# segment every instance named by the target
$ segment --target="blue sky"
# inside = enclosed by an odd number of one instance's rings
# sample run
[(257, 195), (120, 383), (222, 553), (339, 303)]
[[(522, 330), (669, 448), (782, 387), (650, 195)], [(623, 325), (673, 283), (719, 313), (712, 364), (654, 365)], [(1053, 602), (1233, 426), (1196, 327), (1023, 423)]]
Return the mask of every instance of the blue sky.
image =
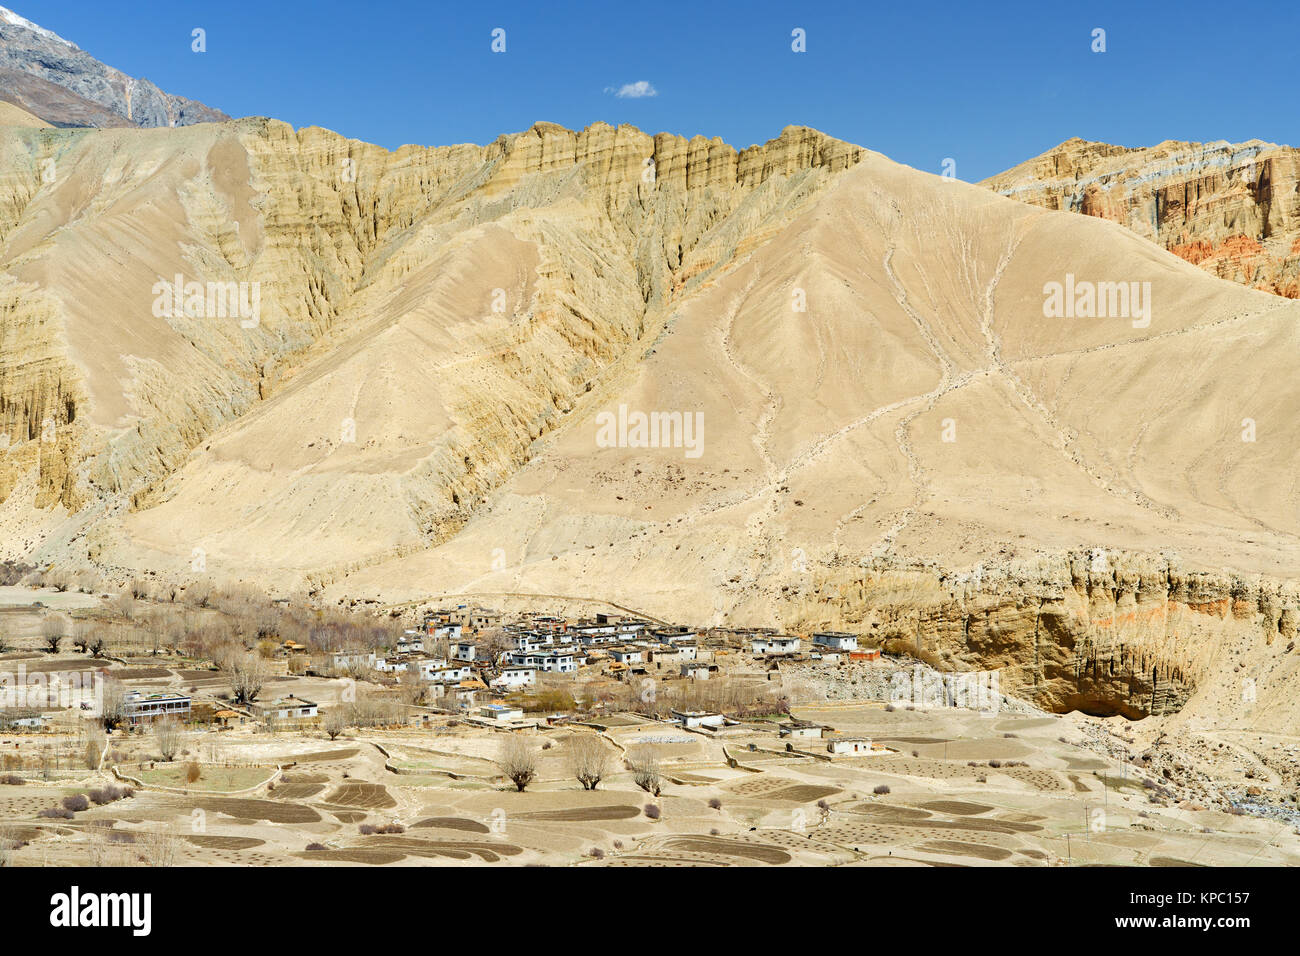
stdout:
[[(58, 33), (112, 66), (235, 115), (270, 115), (298, 126), (319, 125), (378, 145), (484, 143), (543, 119), (578, 128), (598, 120), (633, 124), (648, 132), (717, 135), (739, 148), (772, 138), (787, 124), (808, 125), (934, 173), (951, 156), (962, 179), (979, 180), (1075, 136), (1135, 146), (1169, 139), (1300, 142), (1300, 111), (1295, 110), (1300, 6), (1288, 0), (1261, 6), (1187, 1), (1175, 3), (938, 2), (652, 2), (439, 2), (435, 0), (232, 0), (178, 3), (174, 0), (0, 0), (21, 15)], [(617, 90), (644, 80), (656, 95), (618, 97)], [(191, 52), (191, 29), (207, 31), (207, 53)], [(491, 31), (506, 30), (506, 53), (493, 54)], [(1093, 29), (1105, 29), (1106, 53), (1091, 52)], [(806, 30), (806, 53), (791, 51), (794, 28)]]

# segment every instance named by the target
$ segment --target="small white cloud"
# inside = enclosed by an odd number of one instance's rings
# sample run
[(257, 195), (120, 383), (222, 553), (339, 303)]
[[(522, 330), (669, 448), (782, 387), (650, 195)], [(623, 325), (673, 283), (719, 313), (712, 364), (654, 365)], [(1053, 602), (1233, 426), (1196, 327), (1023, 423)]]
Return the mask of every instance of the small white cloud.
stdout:
[(648, 81), (642, 80), (633, 83), (629, 83), (617, 88), (607, 87), (604, 92), (615, 94), (618, 98), (637, 98), (657, 96), (657, 91)]

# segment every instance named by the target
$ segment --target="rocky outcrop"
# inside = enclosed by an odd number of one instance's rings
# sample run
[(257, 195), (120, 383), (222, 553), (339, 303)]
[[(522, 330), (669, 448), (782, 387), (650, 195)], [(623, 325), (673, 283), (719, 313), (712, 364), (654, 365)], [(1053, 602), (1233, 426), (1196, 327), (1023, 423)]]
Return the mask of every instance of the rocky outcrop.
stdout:
[(1168, 559), (1145, 555), (1072, 551), (1014, 565), (1006, 563), (958, 575), (931, 568), (828, 571), (806, 595), (794, 595), (784, 624), (792, 630), (847, 629), (871, 635), (873, 642), (891, 652), (911, 655), (942, 671), (999, 671), (1001, 690), (1053, 712), (1081, 711), (1098, 716), (1122, 715), (1131, 719), (1179, 712), (1198, 691), (1247, 705), (1270, 693), (1269, 681), (1295, 670), (1294, 636), (1300, 597), (1296, 587), (1261, 578), (1187, 571)]
[(227, 115), (190, 99), (166, 93), (148, 80), (133, 78), (94, 59), (75, 45), (0, 6), (0, 96), (56, 126), (97, 126), (174, 127), (229, 119)]
[(1046, 208), (1074, 212), (1118, 222), (1218, 277), (1291, 298), (1300, 298), (1300, 149), (1255, 141), (1238, 144), (1167, 142), (1148, 148), (1127, 148), (1075, 138), (982, 183), (1000, 194)]

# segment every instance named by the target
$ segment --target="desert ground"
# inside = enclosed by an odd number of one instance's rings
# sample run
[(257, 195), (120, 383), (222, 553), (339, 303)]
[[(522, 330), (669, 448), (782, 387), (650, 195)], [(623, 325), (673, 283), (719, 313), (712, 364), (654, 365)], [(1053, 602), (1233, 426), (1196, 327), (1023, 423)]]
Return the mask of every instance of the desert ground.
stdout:
[[(43, 731), (0, 732), (0, 841), (10, 865), (401, 866), (434, 865), (700, 866), (1108, 866), (1294, 865), (1300, 862), (1300, 816), (1295, 805), (1296, 737), (1179, 728), (1173, 717), (1103, 718), (1045, 712), (1011, 697), (982, 710), (882, 701), (872, 688), (919, 663), (886, 655), (878, 662), (789, 662), (774, 671), (742, 654), (715, 653), (721, 672), (780, 688), (789, 712), (750, 715), (714, 732), (627, 710), (574, 711), (564, 725), (501, 729), (433, 708), (420, 708), (422, 726), (351, 727), (332, 737), (318, 726), (289, 729), (253, 719), (185, 726), (171, 760), (162, 758), (158, 734), (148, 728), (116, 730), (95, 744), (94, 725), (70, 709)], [(93, 608), (95, 597), (11, 587), (3, 592), (8, 639), (0, 669), (46, 673), (98, 666), (134, 689), (177, 692), (227, 707), (231, 687), (223, 672), (169, 648), (156, 654), (124, 643), (94, 662), (76, 651), (42, 652), (41, 623), (59, 604)], [(336, 708), (362, 683), (324, 676), (273, 676), (263, 697), (295, 696)], [(777, 729), (792, 720), (833, 728), (835, 737), (870, 739), (870, 755), (831, 756), (825, 739), (784, 739)], [(606, 772), (595, 790), (585, 790), (572, 775), (570, 753), (583, 740), (595, 740), (607, 754)], [(501, 760), (507, 739), (524, 740), (536, 757), (536, 777), (522, 793), (504, 775)], [(651, 750), (658, 764), (658, 794), (639, 786), (628, 761)], [(576, 697), (593, 675), (579, 674), (547, 684)]]

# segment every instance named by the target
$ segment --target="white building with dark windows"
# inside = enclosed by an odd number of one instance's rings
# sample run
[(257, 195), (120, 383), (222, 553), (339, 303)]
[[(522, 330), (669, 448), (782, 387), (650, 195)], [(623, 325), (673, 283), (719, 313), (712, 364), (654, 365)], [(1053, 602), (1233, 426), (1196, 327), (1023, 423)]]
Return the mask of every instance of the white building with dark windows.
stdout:
[(609, 647), (608, 652), (610, 657), (617, 662), (623, 664), (635, 664), (644, 662), (645, 658), (645, 651), (643, 648), (632, 646)]
[(574, 652), (567, 650), (558, 649), (552, 650), (517, 651), (511, 655), (512, 662), (515, 666), (532, 667), (547, 673), (570, 673), (576, 671), (577, 667)]
[(814, 645), (844, 652), (850, 652), (858, 649), (858, 636), (847, 632), (830, 632), (816, 632), (813, 636)]
[(530, 686), (535, 683), (537, 671), (536, 667), (518, 666), (506, 666), (499, 675), (489, 683), (492, 688), (498, 690), (510, 690)]
[(139, 691), (132, 691), (125, 696), (123, 706), (124, 717), (131, 724), (167, 717), (173, 717), (183, 720), (190, 716), (192, 700), (189, 696), (172, 693), (161, 693), (146, 695)]
[(756, 656), (766, 656), (796, 654), (800, 649), (800, 640), (797, 636), (785, 635), (761, 635), (751, 638), (751, 644), (752, 653)]
[(271, 717), (281, 720), (301, 720), (314, 718), (318, 716), (319, 708), (317, 703), (291, 695), (269, 703), (256, 705), (256, 710), (264, 717)]

